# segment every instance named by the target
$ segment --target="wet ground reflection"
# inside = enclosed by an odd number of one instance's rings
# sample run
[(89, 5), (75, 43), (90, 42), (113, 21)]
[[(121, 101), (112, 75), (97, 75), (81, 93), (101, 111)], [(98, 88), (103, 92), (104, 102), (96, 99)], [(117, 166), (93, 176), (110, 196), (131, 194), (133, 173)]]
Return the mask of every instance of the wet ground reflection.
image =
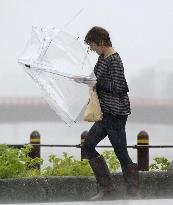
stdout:
[[(26, 203), (23, 205), (147, 205), (164, 205), (172, 205), (173, 203), (173, 199), (155, 199), (151, 200), (124, 200), (108, 201), (97, 201), (91, 202), (87, 201), (77, 202), (62, 202), (46, 203)], [(14, 204), (17, 205), (22, 205), (20, 204)], [(10, 205), (9, 203), (8, 205)]]

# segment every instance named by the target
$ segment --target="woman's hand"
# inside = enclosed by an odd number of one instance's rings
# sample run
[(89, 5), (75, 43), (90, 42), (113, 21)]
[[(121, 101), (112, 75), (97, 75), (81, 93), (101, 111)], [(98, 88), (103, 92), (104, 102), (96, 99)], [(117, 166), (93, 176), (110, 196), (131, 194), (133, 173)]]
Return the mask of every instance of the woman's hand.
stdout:
[(96, 89), (96, 82), (92, 88), (93, 88), (93, 91), (97, 90)]
[(73, 76), (73, 80), (78, 83), (83, 83), (84, 79), (80, 77), (75, 76), (74, 78)]
[(90, 84), (87, 85), (92, 88), (94, 91), (96, 88), (96, 82), (98, 81), (90, 81)]
[(98, 81), (94, 80), (89, 80), (84, 77), (79, 77), (75, 76), (74, 78), (73, 76), (73, 80), (78, 83), (82, 83), (88, 85), (88, 86), (93, 88), (94, 91), (96, 88), (96, 82)]

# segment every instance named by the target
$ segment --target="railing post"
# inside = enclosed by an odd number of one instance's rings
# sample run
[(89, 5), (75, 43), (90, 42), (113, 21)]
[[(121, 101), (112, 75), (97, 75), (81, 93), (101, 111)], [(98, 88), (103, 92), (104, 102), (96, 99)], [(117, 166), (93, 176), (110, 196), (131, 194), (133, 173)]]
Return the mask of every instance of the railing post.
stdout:
[[(149, 148), (147, 147), (138, 147), (137, 152), (138, 169), (141, 171), (149, 171)], [(149, 136), (147, 132), (145, 131), (141, 131), (137, 136), (137, 145), (149, 145)]]
[(82, 160), (86, 158), (86, 154), (84, 152), (82, 148), (82, 146), (87, 136), (88, 132), (89, 131), (84, 131), (83, 133), (82, 131), (81, 138), (81, 160)]
[[(30, 135), (30, 142), (31, 146), (33, 144), (37, 144), (39, 145), (40, 143), (40, 133), (37, 131), (33, 131)], [(31, 153), (30, 152), (30, 157), (33, 158), (39, 157), (40, 159), (40, 146), (35, 146), (33, 145), (33, 149)], [(36, 169), (40, 170), (40, 165), (38, 164), (36, 164), (35, 168), (38, 168)]]

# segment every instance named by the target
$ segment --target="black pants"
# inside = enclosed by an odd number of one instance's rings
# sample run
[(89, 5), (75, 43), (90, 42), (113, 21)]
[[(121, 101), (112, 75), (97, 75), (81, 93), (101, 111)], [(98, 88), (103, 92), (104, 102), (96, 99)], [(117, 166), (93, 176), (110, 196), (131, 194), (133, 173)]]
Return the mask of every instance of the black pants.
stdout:
[(114, 149), (114, 151), (121, 165), (122, 171), (126, 168), (128, 164), (132, 164), (133, 163), (131, 159), (128, 154), (127, 148), (127, 144), (125, 128), (126, 123), (127, 119), (127, 116), (120, 115), (114, 116), (110, 114), (105, 114), (103, 117), (102, 121), (98, 122), (95, 122), (89, 131), (86, 139), (83, 145), (82, 149), (86, 156), (89, 160), (93, 158), (98, 157), (99, 155), (95, 148), (98, 143), (108, 135), (108, 137)]

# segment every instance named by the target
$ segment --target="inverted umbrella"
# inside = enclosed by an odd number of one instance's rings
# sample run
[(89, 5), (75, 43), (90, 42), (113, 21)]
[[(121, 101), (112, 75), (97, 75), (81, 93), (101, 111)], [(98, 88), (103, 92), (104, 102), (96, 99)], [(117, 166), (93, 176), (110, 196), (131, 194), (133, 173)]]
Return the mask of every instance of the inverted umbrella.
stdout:
[(84, 77), (89, 80), (95, 79), (92, 77), (93, 67), (89, 59), (87, 50), (84, 45), (80, 43), (79, 39), (68, 33), (64, 31), (53, 28), (45, 28), (33, 27), (32, 29), (31, 36), (25, 48), (23, 53), (19, 59), (18, 62), (23, 65), (23, 67), (26, 71), (36, 83), (42, 91), (48, 103), (58, 116), (69, 125), (75, 122), (88, 100), (88, 86), (84, 84), (80, 84), (73, 80), (76, 76), (80, 77)]

